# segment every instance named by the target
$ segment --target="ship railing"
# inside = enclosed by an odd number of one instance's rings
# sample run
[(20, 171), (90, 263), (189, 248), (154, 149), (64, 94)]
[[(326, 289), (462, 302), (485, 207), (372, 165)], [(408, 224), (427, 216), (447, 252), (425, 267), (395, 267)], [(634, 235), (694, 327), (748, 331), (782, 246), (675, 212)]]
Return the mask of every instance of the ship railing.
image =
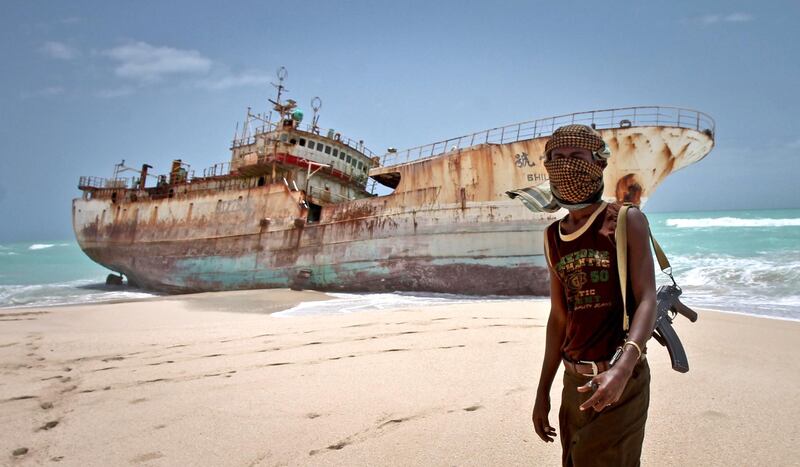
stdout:
[(494, 128), (401, 151), (388, 153), (381, 157), (381, 165), (386, 166), (402, 164), (413, 161), (437, 157), (456, 151), (484, 144), (504, 144), (549, 136), (559, 127), (568, 124), (583, 124), (602, 129), (655, 126), (684, 128), (705, 132), (713, 139), (715, 132), (715, 122), (711, 116), (705, 113), (691, 109), (663, 106), (640, 106), (633, 107), (597, 110), (567, 114), (535, 120)]
[(78, 185), (79, 189), (124, 189), (132, 186), (132, 179), (128, 178), (117, 178), (111, 179), (92, 176), (80, 176)]
[[(355, 150), (369, 157), (374, 157), (375, 155), (371, 150), (364, 145), (363, 140), (356, 140), (336, 132), (332, 129), (325, 129), (302, 124), (294, 126), (296, 129), (322, 137), (334, 140)], [(232, 149), (244, 146), (255, 144), (258, 136), (267, 133), (278, 131), (282, 128), (274, 123), (266, 123), (255, 128), (252, 133), (243, 137), (235, 138), (232, 143)]]
[(217, 163), (212, 166), (207, 168), (203, 170), (203, 178), (215, 177), (220, 176), (228, 175), (230, 172), (230, 162), (220, 162), (222, 163)]
[(328, 202), (334, 203), (350, 201), (354, 198), (349, 197), (321, 189), (319, 187), (309, 186), (308, 189), (308, 195), (316, 199)]

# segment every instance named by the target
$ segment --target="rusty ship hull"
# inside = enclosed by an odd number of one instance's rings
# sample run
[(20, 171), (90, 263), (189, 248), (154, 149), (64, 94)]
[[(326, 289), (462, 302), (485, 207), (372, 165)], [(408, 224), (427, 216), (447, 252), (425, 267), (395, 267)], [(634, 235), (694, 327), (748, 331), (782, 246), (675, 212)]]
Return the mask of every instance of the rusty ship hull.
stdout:
[[(246, 156), (239, 153), (240, 167), (231, 176), (205, 178), (173, 185), (168, 196), (158, 196), (141, 189), (99, 188), (73, 202), (73, 226), (80, 246), (91, 259), (146, 289), (173, 293), (262, 288), (300, 287), (328, 291), (417, 291), (488, 295), (549, 295), (549, 279), (543, 255), (543, 228), (566, 213), (534, 213), (504, 194), (508, 190), (532, 185), (548, 179), (540, 157), (549, 132), (561, 123), (554, 116), (547, 131), (510, 126), (491, 130), (386, 157), (386, 162), (369, 170), (369, 178), (393, 189), (391, 193), (331, 203), (329, 193), (300, 188), (281, 177), (259, 177), (274, 161), (307, 161), (310, 175), (310, 155), (277, 140), (271, 152), (248, 165)], [(643, 205), (668, 174), (702, 159), (713, 148), (713, 119), (698, 113), (690, 125), (614, 118), (612, 123), (597, 127), (613, 153), (605, 173), (605, 199), (632, 201)], [(309, 215), (309, 202), (320, 208), (312, 221)], [(264, 166), (261, 172), (245, 169)]]

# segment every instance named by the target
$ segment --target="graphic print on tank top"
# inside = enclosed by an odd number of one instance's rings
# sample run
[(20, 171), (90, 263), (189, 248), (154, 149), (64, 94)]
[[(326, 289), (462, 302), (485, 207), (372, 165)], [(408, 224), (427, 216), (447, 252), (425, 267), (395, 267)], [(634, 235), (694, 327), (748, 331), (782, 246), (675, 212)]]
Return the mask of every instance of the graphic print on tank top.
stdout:
[(578, 311), (608, 307), (612, 305), (611, 297), (607, 293), (607, 284), (611, 278), (611, 270), (610, 251), (585, 248), (583, 248), (561, 258), (554, 266), (557, 274), (568, 291), (566, 295), (567, 301), (567, 308), (573, 311)]

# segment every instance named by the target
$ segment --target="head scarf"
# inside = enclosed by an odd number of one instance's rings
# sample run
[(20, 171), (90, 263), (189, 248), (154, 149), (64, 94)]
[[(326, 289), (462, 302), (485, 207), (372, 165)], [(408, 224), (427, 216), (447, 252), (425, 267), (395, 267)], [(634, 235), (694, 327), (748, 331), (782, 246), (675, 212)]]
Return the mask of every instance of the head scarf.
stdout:
[(605, 160), (609, 158), (611, 153), (599, 133), (589, 126), (576, 124), (562, 126), (556, 130), (546, 144), (544, 153), (546, 161), (548, 159), (552, 150), (563, 147), (573, 147), (585, 149), (591, 151), (595, 160)]

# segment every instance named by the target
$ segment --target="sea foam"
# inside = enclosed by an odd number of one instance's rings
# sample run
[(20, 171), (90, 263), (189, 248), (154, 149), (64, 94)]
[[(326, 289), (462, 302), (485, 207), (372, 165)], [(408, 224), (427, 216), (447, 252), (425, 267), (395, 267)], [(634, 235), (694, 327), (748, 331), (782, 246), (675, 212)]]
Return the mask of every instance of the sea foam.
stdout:
[(339, 314), (368, 311), (395, 310), (433, 306), (448, 305), (494, 301), (507, 301), (533, 299), (543, 299), (543, 297), (519, 296), (473, 296), (456, 294), (396, 292), (392, 293), (366, 293), (362, 294), (328, 293), (335, 298), (325, 301), (304, 302), (290, 309), (272, 314), (272, 316), (281, 317)]
[(740, 227), (793, 227), (800, 226), (800, 218), (757, 218), (751, 219), (731, 217), (720, 217), (716, 218), (705, 218), (689, 219), (685, 218), (669, 219), (666, 220), (666, 225), (679, 228), (710, 228), (729, 227), (733, 228)]
[(54, 246), (54, 244), (33, 244), (27, 248), (30, 250), (38, 250), (50, 248)]

